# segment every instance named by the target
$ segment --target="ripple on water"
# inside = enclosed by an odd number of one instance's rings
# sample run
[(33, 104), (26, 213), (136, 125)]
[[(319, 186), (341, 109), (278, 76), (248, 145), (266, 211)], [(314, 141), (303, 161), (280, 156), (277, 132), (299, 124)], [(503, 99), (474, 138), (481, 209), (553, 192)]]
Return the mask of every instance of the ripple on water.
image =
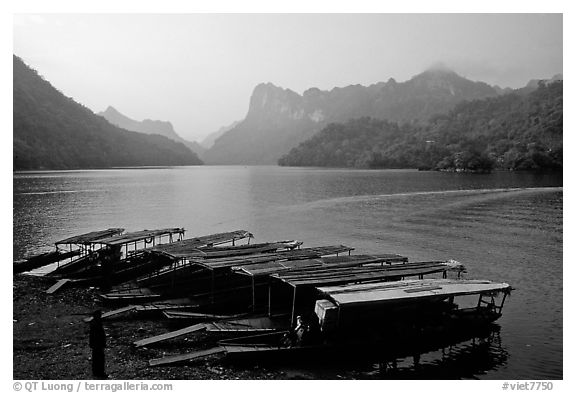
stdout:
[[(346, 244), (355, 247), (357, 253), (375, 253), (392, 252), (406, 255), (412, 260), (457, 259), (466, 265), (468, 278), (484, 278), (509, 282), (516, 288), (504, 309), (499, 339), (485, 346), (459, 342), (449, 354), (438, 352), (422, 356), (420, 372), (432, 377), (454, 378), (559, 379), (563, 374), (562, 307), (562, 243), (563, 195), (561, 175), (497, 173), (485, 176), (411, 171), (380, 171), (326, 170), (266, 167), (205, 167), (191, 168), (31, 173), (14, 175), (13, 244), (15, 259), (50, 249), (55, 241), (80, 233), (111, 227), (122, 227), (128, 230), (180, 226), (187, 228), (187, 237), (242, 228), (255, 232), (258, 242), (290, 238), (304, 241), (306, 246), (325, 244)], [(386, 378), (369, 365), (336, 370), (355, 377)], [(400, 359), (399, 364), (409, 378), (417, 376), (411, 368), (411, 359)], [(313, 376), (333, 375), (330, 370), (317, 369)]]

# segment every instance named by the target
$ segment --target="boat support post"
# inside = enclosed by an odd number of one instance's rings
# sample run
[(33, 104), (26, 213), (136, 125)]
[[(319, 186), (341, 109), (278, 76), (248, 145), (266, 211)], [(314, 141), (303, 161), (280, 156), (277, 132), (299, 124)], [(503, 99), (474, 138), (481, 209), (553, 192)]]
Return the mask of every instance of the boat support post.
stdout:
[(215, 273), (214, 269), (211, 269), (211, 304), (214, 305), (215, 299)]
[(252, 312), (255, 312), (256, 307), (255, 290), (255, 277), (256, 276), (252, 275)]
[(295, 312), (296, 294), (297, 288), (294, 284), (293, 289), (294, 287), (293, 294), (292, 308), (291, 319), (291, 326), (293, 326), (295, 322)]
[(271, 310), (271, 299), (272, 287), (272, 283), (269, 279), (268, 292), (268, 316), (270, 316), (272, 315)]

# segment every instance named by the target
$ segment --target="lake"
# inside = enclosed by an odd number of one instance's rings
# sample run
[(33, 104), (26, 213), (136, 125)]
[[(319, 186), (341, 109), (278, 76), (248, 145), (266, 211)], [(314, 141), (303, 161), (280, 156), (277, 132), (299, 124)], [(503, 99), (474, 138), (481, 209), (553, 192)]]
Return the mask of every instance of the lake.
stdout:
[[(265, 167), (204, 167), (188, 167), (69, 171), (23, 172), (13, 174), (14, 260), (50, 249), (55, 241), (77, 234), (112, 227), (124, 227), (127, 231), (168, 227), (186, 227), (186, 238), (244, 228), (253, 233), (257, 242), (292, 239), (304, 241), (304, 246), (339, 244), (355, 247), (355, 253), (399, 253), (414, 261), (455, 259), (466, 265), (466, 277), (508, 282), (516, 289), (506, 303), (503, 316), (498, 322), (501, 328), (493, 340), (464, 342), (454, 346), (448, 351), (426, 354), (421, 357), (421, 369), (449, 378), (509, 379), (563, 379), (563, 264), (563, 195), (561, 174), (508, 173), (474, 174), (423, 172), (408, 170), (365, 170)], [(312, 377), (330, 377), (337, 374), (360, 378), (379, 378), (374, 364), (336, 369), (308, 370)], [(408, 378), (415, 375), (410, 360), (398, 363)]]

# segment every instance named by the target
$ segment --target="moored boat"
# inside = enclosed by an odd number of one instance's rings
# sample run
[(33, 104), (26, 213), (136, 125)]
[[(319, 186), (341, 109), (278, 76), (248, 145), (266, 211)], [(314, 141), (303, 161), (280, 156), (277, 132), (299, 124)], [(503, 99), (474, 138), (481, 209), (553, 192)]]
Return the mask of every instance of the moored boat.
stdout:
[(306, 336), (282, 342), (287, 332), (225, 340), (220, 343), (230, 359), (257, 357), (295, 356), (316, 354), (322, 356), (340, 354), (367, 354), (373, 350), (381, 355), (387, 351), (396, 354), (408, 354), (431, 343), (448, 342), (454, 338), (473, 335), (485, 330), (501, 316), (505, 299), (512, 289), (510, 284), (479, 280), (423, 279), (348, 285), (318, 288), (322, 298), (317, 300), (312, 318), (308, 317), (305, 329)]

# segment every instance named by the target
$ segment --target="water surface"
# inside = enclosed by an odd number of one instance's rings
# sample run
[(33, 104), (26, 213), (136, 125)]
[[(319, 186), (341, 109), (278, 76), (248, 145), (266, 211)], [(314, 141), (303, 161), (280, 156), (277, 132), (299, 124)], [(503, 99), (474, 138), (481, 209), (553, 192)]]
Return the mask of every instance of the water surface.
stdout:
[[(499, 321), (501, 329), (496, 339), (484, 341), (480, 347), (474, 341), (459, 344), (452, 348), (455, 352), (426, 354), (421, 360), (422, 368), (447, 378), (536, 379), (562, 378), (562, 217), (563, 217), (562, 174), (496, 173), (488, 175), (418, 172), (409, 170), (349, 170), (280, 167), (209, 167), (92, 170), (92, 171), (25, 172), (14, 174), (14, 257), (16, 260), (49, 249), (55, 241), (81, 233), (110, 227), (123, 227), (129, 231), (164, 227), (186, 227), (186, 238), (242, 228), (254, 233), (257, 241), (302, 240), (305, 246), (345, 244), (356, 248), (356, 253), (402, 253), (412, 260), (455, 259), (466, 265), (468, 278), (482, 278), (508, 282), (517, 288), (506, 304), (503, 317)], [(311, 370), (312, 377), (321, 377), (326, 373), (352, 374), (354, 377), (383, 377), (374, 371), (374, 364), (344, 370)], [(456, 361), (465, 371), (454, 367), (455, 359), (463, 353), (469, 364)], [(412, 371), (409, 360), (405, 362), (409, 378)]]

